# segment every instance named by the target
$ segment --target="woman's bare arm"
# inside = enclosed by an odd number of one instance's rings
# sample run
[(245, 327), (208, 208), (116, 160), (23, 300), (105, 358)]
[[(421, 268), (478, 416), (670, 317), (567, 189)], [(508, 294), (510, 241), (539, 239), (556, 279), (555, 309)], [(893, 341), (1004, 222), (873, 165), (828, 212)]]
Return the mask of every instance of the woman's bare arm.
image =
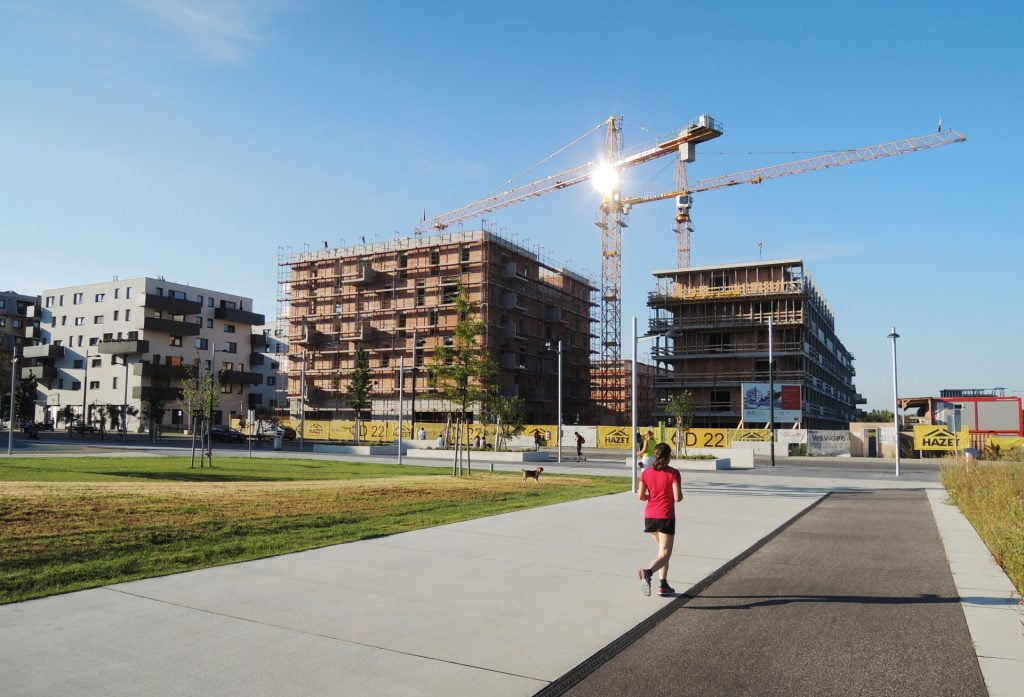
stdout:
[(683, 500), (683, 495), (681, 487), (681, 483), (678, 479), (673, 482), (673, 492), (676, 503)]

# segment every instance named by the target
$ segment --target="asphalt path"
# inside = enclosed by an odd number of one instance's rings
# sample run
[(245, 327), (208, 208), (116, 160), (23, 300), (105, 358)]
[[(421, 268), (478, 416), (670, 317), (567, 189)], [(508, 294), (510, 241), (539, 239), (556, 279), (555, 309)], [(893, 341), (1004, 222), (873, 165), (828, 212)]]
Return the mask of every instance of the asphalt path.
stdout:
[(819, 695), (978, 697), (988, 695), (951, 573), (924, 491), (910, 489), (833, 493), (736, 566), (690, 596), (679, 597), (659, 616), (605, 649), (537, 694), (546, 696), (605, 697), (624, 695), (721, 697)]

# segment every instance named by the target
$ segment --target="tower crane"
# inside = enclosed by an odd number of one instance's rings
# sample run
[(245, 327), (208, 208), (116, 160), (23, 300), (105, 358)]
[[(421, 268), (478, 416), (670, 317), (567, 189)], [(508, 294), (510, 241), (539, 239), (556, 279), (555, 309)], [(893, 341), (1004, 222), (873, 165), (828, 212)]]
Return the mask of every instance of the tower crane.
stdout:
[[(675, 232), (679, 268), (689, 267), (690, 251), (692, 194), (744, 184), (759, 184), (767, 180), (934, 148), (965, 141), (965, 134), (948, 129), (922, 136), (838, 152), (700, 180), (690, 186), (687, 181), (686, 164), (694, 161), (696, 145), (722, 135), (722, 125), (705, 113), (684, 127), (677, 136), (626, 155), (622, 153), (621, 118), (611, 116), (603, 125), (607, 125), (604, 158), (600, 163), (590, 162), (474, 202), (424, 221), (414, 229), (415, 234), (446, 229), (449, 225), (592, 179), (603, 197), (595, 222), (602, 232), (601, 313), (601, 360), (604, 366), (616, 365), (621, 359), (621, 229), (627, 227), (628, 214), (634, 205), (672, 198), (676, 199)], [(619, 173), (623, 170), (675, 152), (679, 154), (674, 190), (648, 196), (622, 197), (619, 187)], [(607, 404), (615, 390), (609, 375), (599, 387), (598, 401)]]

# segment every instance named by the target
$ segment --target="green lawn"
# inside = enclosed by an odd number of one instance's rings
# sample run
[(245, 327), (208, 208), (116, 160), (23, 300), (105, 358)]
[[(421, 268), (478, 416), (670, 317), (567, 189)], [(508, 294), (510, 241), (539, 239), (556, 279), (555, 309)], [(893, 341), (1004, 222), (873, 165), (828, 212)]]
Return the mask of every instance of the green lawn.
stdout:
[(215, 468), (190, 468), (188, 458), (107, 458), (15, 458), (0, 460), (0, 603), (10, 602), (125, 581), (270, 556), (587, 497), (627, 491), (630, 484), (622, 478), (544, 475), (541, 484), (523, 482), (518, 473), (476, 472), (470, 477), (452, 478), (450, 469), (313, 460), (220, 458)]

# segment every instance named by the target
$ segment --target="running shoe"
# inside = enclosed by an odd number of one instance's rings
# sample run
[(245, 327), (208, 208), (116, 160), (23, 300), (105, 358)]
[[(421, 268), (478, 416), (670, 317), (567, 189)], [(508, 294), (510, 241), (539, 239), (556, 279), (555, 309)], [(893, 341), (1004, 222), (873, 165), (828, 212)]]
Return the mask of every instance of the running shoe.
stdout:
[(675, 590), (671, 587), (665, 583), (662, 583), (659, 588), (659, 596), (671, 596), (675, 595)]
[(651, 596), (651, 585), (652, 571), (642, 568), (638, 570), (638, 576), (641, 581), (641, 590), (644, 596)]

